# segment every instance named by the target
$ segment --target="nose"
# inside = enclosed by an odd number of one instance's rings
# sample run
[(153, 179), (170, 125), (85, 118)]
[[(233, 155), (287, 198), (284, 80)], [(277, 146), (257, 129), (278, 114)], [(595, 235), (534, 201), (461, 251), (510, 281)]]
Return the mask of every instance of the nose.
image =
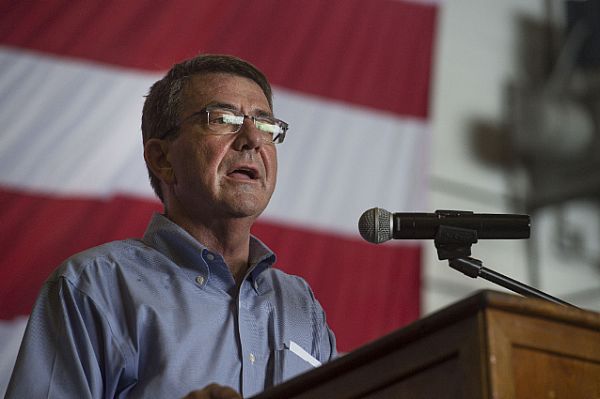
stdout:
[(251, 117), (245, 115), (244, 122), (239, 131), (236, 135), (234, 142), (234, 148), (239, 151), (246, 150), (252, 150), (260, 148), (260, 146), (264, 144), (264, 135), (261, 131), (257, 129), (253, 122)]

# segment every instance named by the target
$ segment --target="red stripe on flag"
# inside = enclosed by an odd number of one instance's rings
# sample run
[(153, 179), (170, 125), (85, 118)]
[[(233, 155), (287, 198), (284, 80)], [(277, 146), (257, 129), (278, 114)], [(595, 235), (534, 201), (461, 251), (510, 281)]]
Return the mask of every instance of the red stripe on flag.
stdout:
[[(419, 317), (419, 276), (420, 247), (379, 246), (320, 232), (261, 222), (255, 225), (253, 232), (272, 248), (278, 255), (277, 266), (290, 273), (300, 275), (306, 278), (328, 314), (330, 324), (337, 334), (339, 350), (348, 351)], [(64, 198), (37, 195), (0, 188), (0, 218), (3, 222), (0, 228), (0, 252), (3, 256), (0, 261), (0, 319), (10, 319), (18, 315), (28, 314), (44, 280), (64, 259), (79, 251), (108, 241), (142, 235), (152, 213), (162, 209), (157, 202), (128, 197), (118, 196), (105, 200)], [(310, 259), (308, 263), (298, 264), (297, 259)], [(27, 239), (13, 232), (27, 233)]]
[(0, 43), (115, 65), (153, 71), (168, 69), (175, 62), (201, 52), (231, 53), (249, 60), (265, 71), (273, 84), (303, 92), (415, 117), (427, 117), (430, 71), (437, 6), (399, 1), (379, 0), (366, 3), (362, 0), (329, 1), (277, 0), (255, 0), (250, 3), (244, 0), (183, 0), (176, 2), (159, 2), (104, 0), (72, 2), (68, 0), (26, 1), (3, 0), (0, 4)]
[(118, 196), (105, 200), (96, 199), (62, 198), (30, 194), (11, 190), (0, 186), (0, 221), (0, 252), (2, 256), (0, 260), (0, 319), (9, 319), (19, 315), (29, 314), (35, 299), (42, 284), (51, 272), (64, 260), (75, 253), (107, 241), (141, 235), (145, 229), (151, 212), (162, 209), (156, 202), (140, 200)]

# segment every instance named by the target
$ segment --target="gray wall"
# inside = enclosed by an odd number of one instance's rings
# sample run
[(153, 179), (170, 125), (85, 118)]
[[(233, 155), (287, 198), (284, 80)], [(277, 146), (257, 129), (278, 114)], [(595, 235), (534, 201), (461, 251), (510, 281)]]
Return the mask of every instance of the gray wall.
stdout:
[[(535, 39), (523, 34), (522, 20), (551, 21), (560, 29), (563, 18), (563, 2), (538, 0), (449, 0), (440, 2), (432, 97), (432, 142), (429, 209), (456, 209), (495, 213), (518, 213), (527, 212), (532, 214), (532, 236), (530, 240), (482, 240), (473, 247), (473, 256), (484, 261), (485, 266), (585, 308), (600, 311), (600, 248), (598, 238), (598, 200), (583, 197), (531, 209), (530, 202), (534, 188), (529, 171), (513, 160), (518, 158), (514, 151), (502, 151), (504, 141), (497, 138), (514, 137), (514, 129), (507, 128), (507, 109), (514, 105), (507, 94), (511, 85), (532, 79), (523, 72), (523, 61), (518, 50)], [(423, 294), (424, 314), (429, 313), (469, 295), (476, 290), (488, 288), (502, 289), (481, 279), (472, 279), (450, 268), (445, 261), (438, 261), (433, 242), (426, 242)], [(555, 144), (567, 149), (573, 132), (566, 131), (558, 136), (563, 142), (551, 137), (543, 140), (551, 147), (538, 149), (545, 152)], [(565, 183), (556, 180), (556, 187)]]

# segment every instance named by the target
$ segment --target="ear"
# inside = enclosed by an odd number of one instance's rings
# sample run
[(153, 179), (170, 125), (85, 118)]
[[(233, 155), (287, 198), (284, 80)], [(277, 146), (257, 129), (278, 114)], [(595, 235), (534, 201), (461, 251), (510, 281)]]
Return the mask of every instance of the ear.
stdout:
[(170, 142), (167, 140), (162, 140), (153, 138), (148, 140), (144, 146), (144, 155), (145, 161), (148, 167), (157, 178), (167, 185), (171, 185), (175, 179), (173, 169), (168, 156), (170, 146)]

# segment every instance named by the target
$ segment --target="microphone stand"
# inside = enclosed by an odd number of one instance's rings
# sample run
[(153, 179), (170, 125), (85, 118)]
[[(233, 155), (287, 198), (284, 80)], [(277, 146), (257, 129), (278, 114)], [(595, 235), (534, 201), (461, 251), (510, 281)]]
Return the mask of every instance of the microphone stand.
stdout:
[(555, 303), (576, 308), (574, 305), (552, 296), (532, 287), (503, 275), (493, 270), (484, 267), (482, 261), (471, 257), (471, 246), (478, 241), (476, 230), (467, 229), (441, 225), (436, 233), (434, 240), (435, 246), (437, 250), (439, 260), (448, 260), (451, 267), (459, 271), (472, 278), (480, 277), (524, 296), (546, 300)]

